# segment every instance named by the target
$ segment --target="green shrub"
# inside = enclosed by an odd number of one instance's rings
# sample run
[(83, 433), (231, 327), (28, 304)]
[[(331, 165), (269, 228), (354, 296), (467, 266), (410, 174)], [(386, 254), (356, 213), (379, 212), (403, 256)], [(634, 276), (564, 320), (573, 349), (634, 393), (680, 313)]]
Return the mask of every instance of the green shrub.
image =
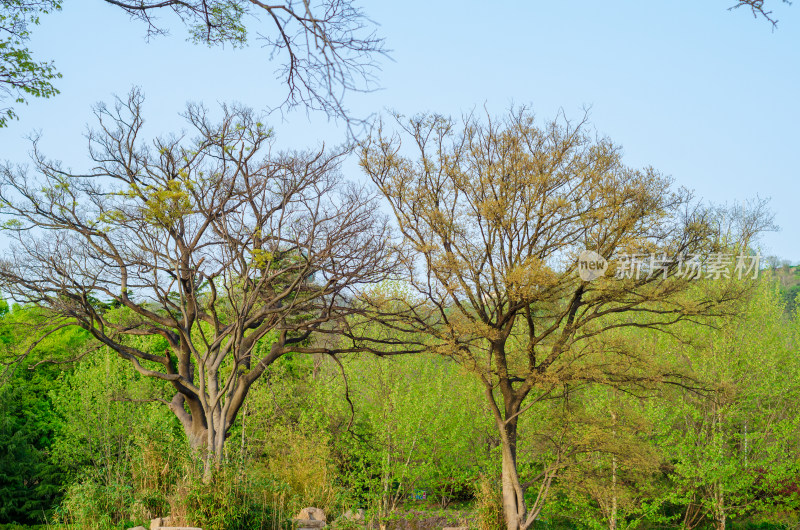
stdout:
[(175, 523), (200, 526), (205, 530), (261, 530), (285, 528), (291, 528), (290, 518), (292, 514), (286, 511), (288, 486), (259, 469), (252, 469), (246, 474), (239, 474), (229, 466), (219, 470), (212, 484), (203, 484), (199, 476), (191, 477), (176, 489), (172, 497), (170, 513)]
[(479, 530), (502, 530), (505, 526), (501, 491), (497, 482), (489, 477), (484, 475), (480, 479), (476, 485), (475, 498), (478, 524)]

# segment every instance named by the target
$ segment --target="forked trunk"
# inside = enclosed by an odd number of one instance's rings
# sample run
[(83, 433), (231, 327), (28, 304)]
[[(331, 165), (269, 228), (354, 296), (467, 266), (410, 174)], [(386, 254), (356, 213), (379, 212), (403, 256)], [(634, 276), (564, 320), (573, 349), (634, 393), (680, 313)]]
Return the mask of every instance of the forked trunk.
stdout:
[(202, 461), (203, 465), (203, 483), (207, 484), (213, 481), (216, 471), (218, 471), (222, 463), (224, 451), (225, 436), (221, 433), (219, 429), (199, 427), (197, 433), (195, 429), (187, 431), (190, 446), (196, 457)]
[(503, 506), (507, 530), (527, 530), (532, 527), (540, 513), (549, 495), (550, 487), (558, 469), (558, 461), (546, 469), (536, 497), (530, 506), (525, 501), (525, 488), (521, 482), (517, 466), (517, 413), (520, 408), (511, 406), (506, 414), (513, 419), (507, 423), (503, 422), (501, 442), (502, 447), (502, 475), (501, 473)]
[(190, 447), (197, 458), (203, 462), (203, 482), (207, 484), (213, 481), (215, 472), (219, 470), (223, 460), (226, 436), (228, 427), (223, 421), (221, 411), (217, 410), (205, 413), (192, 402), (188, 402), (191, 413), (187, 413), (183, 408), (183, 401), (180, 397), (173, 402), (171, 408), (181, 421), (183, 427), (188, 439)]

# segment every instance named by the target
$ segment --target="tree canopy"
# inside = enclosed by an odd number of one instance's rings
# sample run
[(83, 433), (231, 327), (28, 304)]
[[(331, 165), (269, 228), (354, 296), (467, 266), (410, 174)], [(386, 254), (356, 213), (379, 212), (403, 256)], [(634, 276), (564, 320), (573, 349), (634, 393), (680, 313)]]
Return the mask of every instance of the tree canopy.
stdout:
[[(30, 26), (38, 24), (41, 15), (60, 9), (61, 5), (60, 0), (7, 0), (0, 5), (0, 105), (5, 105), (9, 101), (13, 104), (25, 104), (28, 96), (49, 98), (59, 93), (52, 82), (60, 76), (52, 62), (35, 60), (27, 46), (31, 30)], [(12, 106), (0, 106), (0, 128), (5, 127), (8, 121), (17, 116)]]
[[(99, 344), (109, 347), (131, 363), (140, 374), (170, 382), (175, 393), (168, 406), (181, 421), (192, 444), (218, 460), (227, 434), (251, 386), (274, 361), (289, 351), (301, 351), (316, 331), (324, 331), (358, 308), (351, 301), (358, 288), (393, 277), (398, 257), (389, 242), (387, 221), (376, 212), (375, 197), (363, 188), (343, 181), (337, 170), (343, 149), (273, 153), (271, 132), (249, 109), (223, 106), (221, 122), (212, 121), (205, 107), (190, 105), (184, 116), (193, 133), (144, 140), (141, 93), (133, 91), (127, 100), (97, 107), (98, 128), (90, 134), (90, 154), (96, 165), (87, 173), (73, 173), (45, 157), (34, 145), (35, 173), (7, 164), (0, 171), (0, 197), (5, 226), (18, 242), (0, 264), (0, 287), (17, 301), (41, 308), (51, 317), (42, 335), (69, 325), (83, 327)], [(146, 347), (140, 341), (147, 337), (159, 340)]]
[[(562, 465), (563, 447), (555, 447), (555, 461), (541, 473), (525, 479), (517, 470), (517, 428), (520, 416), (540, 401), (568, 393), (570, 387), (590, 383), (616, 385), (679, 382), (680, 374), (651, 362), (636, 344), (614, 341), (609, 332), (635, 326), (669, 333), (677, 323), (732, 313), (731, 303), (742, 298), (749, 284), (732, 278), (695, 289), (694, 276), (685, 274), (684, 256), (713, 257), (724, 251), (746, 252), (752, 236), (772, 225), (768, 213), (758, 209), (742, 217), (732, 233), (718, 223), (718, 213), (698, 205), (686, 190), (673, 188), (671, 180), (651, 168), (635, 169), (623, 165), (620, 149), (608, 139), (591, 136), (585, 119), (573, 122), (562, 116), (539, 126), (531, 112), (521, 107), (500, 118), (468, 116), (461, 122), (440, 115), (396, 116), (396, 130), (381, 124), (362, 145), (361, 165), (389, 203), (411, 258), (405, 262), (412, 295), (395, 299), (406, 318), (397, 327), (429, 337), (428, 347), (463, 364), (481, 380), (502, 441), (504, 509), (509, 530), (529, 528), (538, 516), (552, 482)], [(606, 275), (587, 279), (579, 275), (579, 255), (588, 249), (609, 266)], [(633, 271), (625, 256), (649, 256)], [(527, 500), (526, 489), (540, 480), (539, 496)]]

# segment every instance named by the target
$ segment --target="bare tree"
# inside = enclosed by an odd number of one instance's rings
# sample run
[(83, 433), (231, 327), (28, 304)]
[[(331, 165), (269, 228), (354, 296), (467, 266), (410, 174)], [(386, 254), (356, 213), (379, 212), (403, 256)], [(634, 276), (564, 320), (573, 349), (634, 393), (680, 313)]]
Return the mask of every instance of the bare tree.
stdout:
[[(765, 7), (765, 0), (738, 0), (736, 4), (730, 7), (729, 10), (735, 10), (743, 7), (750, 9), (755, 19), (756, 18), (762, 17), (771, 23), (775, 27), (777, 26), (778, 20), (774, 18), (773, 13)], [(791, 4), (790, 0), (782, 0), (783, 3), (787, 4)]]
[[(304, 107), (309, 110), (319, 110), (346, 123), (350, 132), (364, 123), (364, 118), (353, 115), (344, 103), (347, 92), (371, 91), (376, 88), (380, 57), (387, 55), (384, 39), (376, 33), (376, 25), (353, 0), (321, 0), (317, 3), (295, 0), (272, 4), (256, 0), (102, 0), (121, 9), (146, 25), (148, 37), (165, 34), (169, 25), (158, 16), (170, 12), (188, 29), (193, 41), (210, 45), (244, 46), (254, 32), (269, 51), (271, 57), (281, 57), (277, 73), (288, 89), (281, 108)], [(61, 76), (51, 62), (34, 62), (27, 46), (29, 35), (26, 24), (38, 24), (39, 15), (61, 8), (61, 0), (8, 0), (0, 4), (0, 41), (6, 51), (0, 50), (0, 101), (11, 99), (20, 104), (27, 96), (50, 97), (59, 93), (51, 82)], [(766, 0), (739, 0), (730, 9), (749, 8), (755, 17), (762, 17), (776, 26), (778, 22), (765, 6)], [(0, 108), (0, 128), (15, 116), (13, 108)]]
[[(74, 324), (87, 330), (96, 341), (123, 356), (140, 374), (168, 382), (175, 391), (172, 401), (163, 401), (179, 419), (192, 446), (204, 456), (206, 480), (222, 460), (224, 441), (252, 385), (272, 362), (288, 352), (321, 351), (319, 346), (309, 342), (317, 331), (332, 333), (337, 321), (357, 310), (352, 298), (361, 287), (393, 277), (399, 259), (390, 244), (387, 221), (376, 213), (375, 197), (360, 187), (342, 181), (337, 168), (345, 150), (272, 153), (272, 133), (247, 108), (223, 107), (222, 121), (213, 123), (202, 106), (189, 106), (185, 116), (192, 134), (143, 140), (142, 95), (134, 90), (125, 102), (95, 108), (100, 127), (90, 133), (90, 154), (96, 165), (89, 173), (77, 174), (42, 156), (34, 142), (34, 175), (25, 168), (4, 165), (0, 171), (0, 211), (6, 219), (4, 226), (17, 241), (0, 262), (0, 288), (15, 300), (41, 308), (50, 318), (50, 330)], [(143, 337), (159, 338), (165, 349), (156, 352), (142, 344)]]
[[(381, 125), (362, 146), (361, 164), (389, 202), (404, 240), (417, 258), (406, 263), (414, 296), (393, 300), (396, 305), (405, 303), (405, 321), (392, 324), (406, 332), (414, 330), (427, 336), (429, 347), (460, 362), (481, 380), (500, 435), (502, 448), (502, 489), (508, 530), (529, 529), (542, 508), (560, 464), (538, 475), (521, 476), (517, 464), (519, 416), (540, 402), (583, 384), (644, 385), (667, 382), (685, 384), (681, 374), (658, 366), (638, 345), (612, 340), (610, 331), (633, 326), (670, 334), (681, 321), (693, 321), (732, 310), (727, 304), (743, 296), (747, 281), (695, 282), (679, 257), (720, 253), (723, 241), (708, 209), (694, 206), (689, 192), (673, 189), (671, 181), (650, 168), (637, 171), (622, 165), (620, 149), (608, 140), (589, 135), (585, 119), (576, 123), (561, 117), (538, 128), (531, 114), (522, 108), (499, 120), (468, 117), (461, 123), (434, 114), (398, 119), (399, 131), (389, 134)], [(592, 268), (599, 272), (607, 262), (609, 271), (589, 282), (578, 276), (578, 256), (584, 249), (596, 252)], [(768, 217), (749, 217), (741, 228), (751, 235), (770, 225)], [(533, 506), (527, 504), (526, 490), (539, 483)], [(645, 255), (637, 266), (624, 255)]]
[(362, 119), (354, 117), (345, 106), (344, 97), (347, 92), (370, 91), (376, 87), (377, 59), (386, 52), (383, 39), (377, 36), (374, 29), (375, 25), (352, 0), (322, 0), (317, 3), (293, 0), (275, 4), (265, 3), (258, 0), (103, 0), (108, 3), (120, 7), (134, 18), (143, 21), (148, 27), (148, 36), (166, 33), (166, 29), (156, 17), (158, 13), (173, 12), (189, 29), (194, 41), (211, 45), (222, 44), (241, 46), (248, 41), (250, 23), (255, 22), (257, 27), (263, 17), (267, 26), (257, 32), (258, 37), (274, 56), (281, 56), (278, 74), (289, 90), (283, 104), (289, 109), (299, 105), (311, 110), (320, 110), (335, 118), (342, 118), (350, 125), (362, 123)]

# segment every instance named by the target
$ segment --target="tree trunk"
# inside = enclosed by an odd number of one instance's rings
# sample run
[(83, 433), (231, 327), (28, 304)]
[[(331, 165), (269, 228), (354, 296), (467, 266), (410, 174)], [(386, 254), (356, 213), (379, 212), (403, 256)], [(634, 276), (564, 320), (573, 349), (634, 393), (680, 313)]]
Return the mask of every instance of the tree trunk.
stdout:
[(506, 522), (507, 530), (520, 530), (522, 520), (525, 515), (524, 499), (519, 498), (517, 487), (519, 482), (516, 459), (517, 439), (517, 421), (515, 419), (505, 425), (504, 432), (505, 436), (502, 437), (502, 489), (503, 505)]
[[(611, 507), (609, 521), (609, 530), (616, 530), (617, 526), (617, 512), (618, 508), (617, 487), (617, 458), (616, 453), (612, 453), (612, 492)], [(617, 436), (617, 431), (616, 427), (617, 419), (616, 411), (612, 410), (611, 415), (613, 426), (613, 436), (616, 441)], [(614, 394), (616, 396), (616, 390)]]
[(721, 483), (717, 482), (715, 485), (714, 513), (715, 525), (716, 530), (725, 530), (726, 526), (727, 512), (726, 514), (724, 499), (724, 492)]
[[(203, 444), (198, 448), (203, 462), (203, 483), (208, 484), (212, 482), (216, 472), (220, 469), (222, 461), (224, 446), (224, 429), (217, 426), (217, 422), (212, 420), (206, 430), (206, 436)], [(213, 416), (212, 412), (209, 416)]]
[[(181, 394), (176, 394), (169, 406), (172, 411), (180, 420), (192, 451), (203, 462), (203, 482), (207, 484), (213, 481), (215, 471), (219, 470), (223, 460), (226, 436), (229, 426), (219, 405), (215, 410), (205, 411), (199, 400), (188, 399)], [(184, 402), (188, 405), (189, 413), (184, 408)]]
[[(726, 515), (725, 504), (724, 489), (721, 481), (716, 481), (714, 485), (714, 511), (715, 525), (717, 530), (725, 530), (727, 514)], [(716, 425), (715, 434), (717, 450), (717, 457), (719, 462), (723, 462), (724, 453), (723, 430), (723, 421), (722, 406), (715, 398), (714, 403), (714, 407), (716, 410)]]

